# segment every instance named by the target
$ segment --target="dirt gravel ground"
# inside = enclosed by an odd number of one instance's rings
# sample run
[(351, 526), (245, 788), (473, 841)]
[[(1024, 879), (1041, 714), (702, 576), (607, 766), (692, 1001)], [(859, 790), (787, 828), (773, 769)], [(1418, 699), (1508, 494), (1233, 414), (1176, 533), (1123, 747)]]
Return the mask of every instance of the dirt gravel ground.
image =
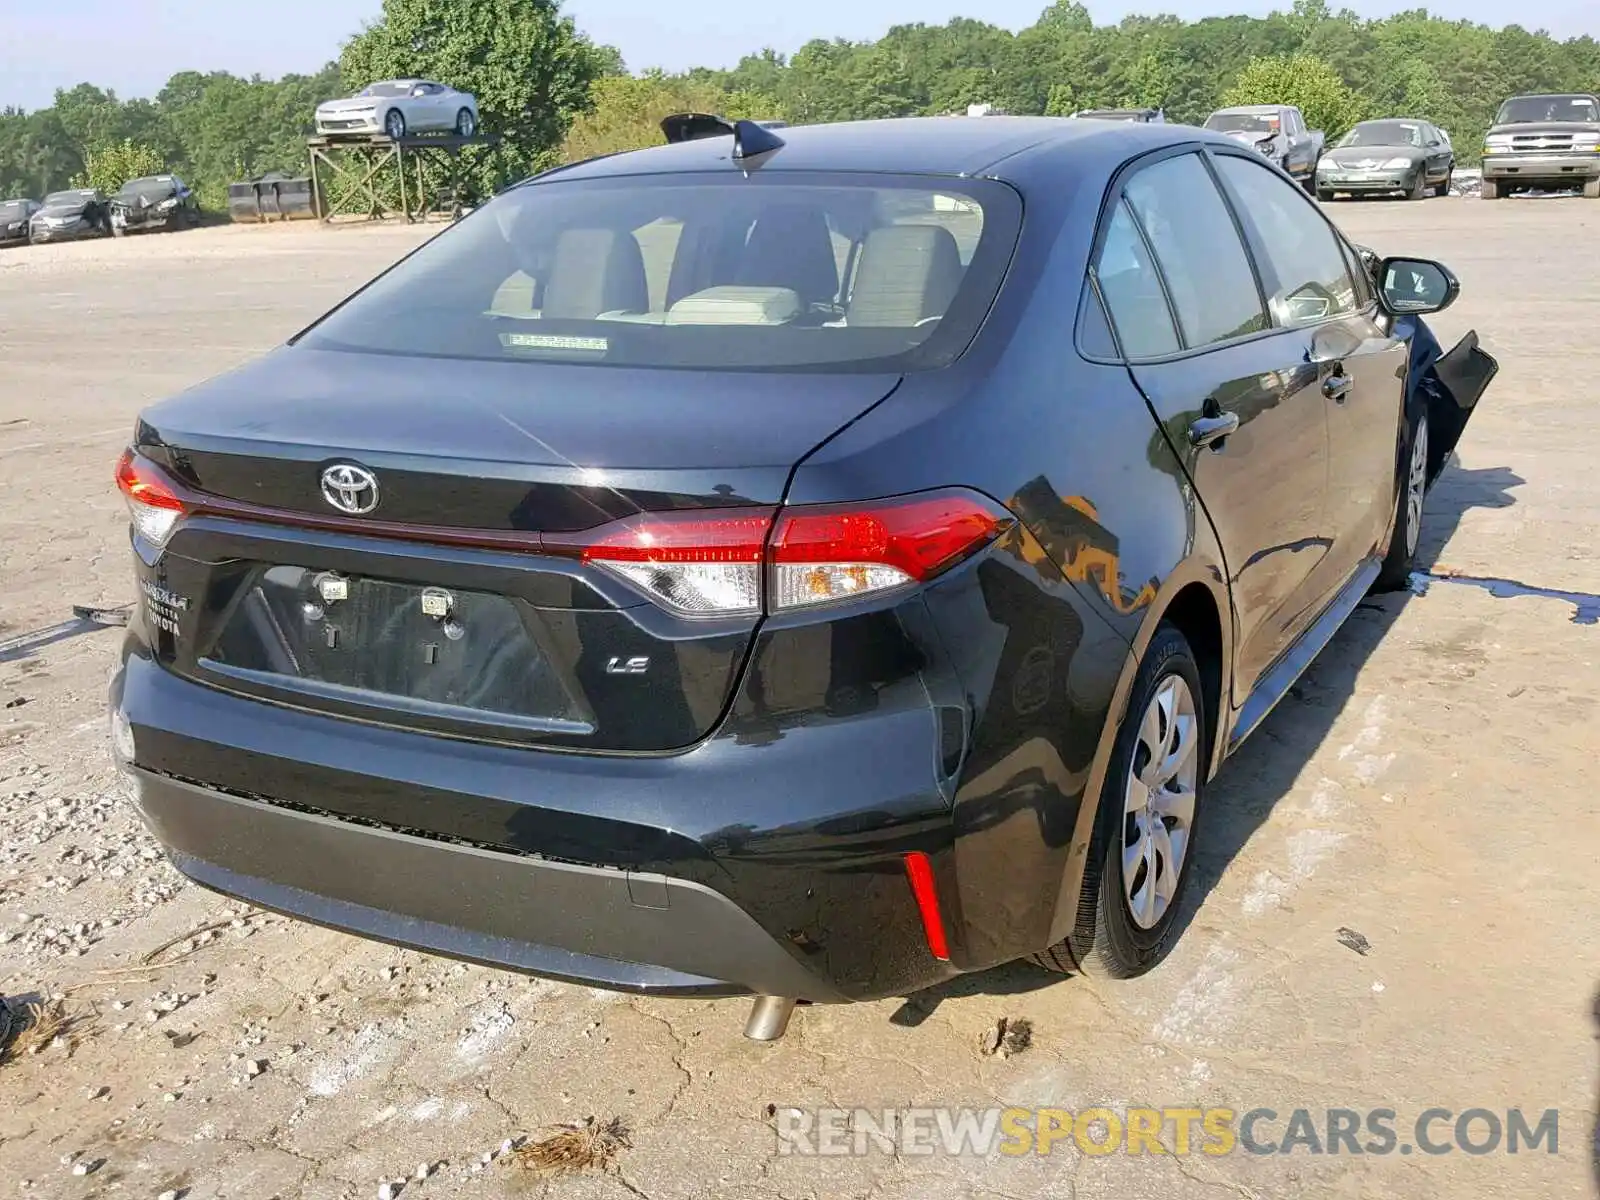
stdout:
[[(1445, 342), (1474, 325), (1504, 367), (1426, 511), (1424, 558), (1436, 581), (1364, 606), (1211, 790), (1198, 902), (1171, 960), (1148, 978), (1112, 986), (1009, 967), (912, 1000), (799, 1011), (785, 1040), (763, 1047), (740, 1038), (745, 1003), (637, 1000), (429, 959), (239, 908), (179, 880), (133, 817), (110, 771), (102, 692), (121, 633), (72, 621), (70, 606), (130, 601), (124, 514), (109, 473), (140, 406), (267, 349), (424, 236), (415, 230), (232, 229), (0, 253), (0, 993), (27, 1001), (57, 997), (83, 1021), (55, 1044), (0, 1064), (0, 1192), (63, 1200), (96, 1196), (229, 1198), (406, 1196), (717, 1197), (1194, 1197), (1563, 1197), (1595, 1195), (1600, 843), (1591, 790), (1599, 680), (1600, 405), (1600, 203), (1443, 201), (1333, 205), (1332, 216), (1378, 251), (1435, 254), (1458, 269), (1463, 299), (1436, 323)], [(778, 1155), (775, 1108), (942, 1106), (1274, 1109), (1257, 1140), (1282, 1141), (1293, 1110), (1393, 1108), (1404, 1145), (1423, 1109), (1559, 1112), (1558, 1149), (1451, 1153), (1087, 1154), (1068, 1136), (1048, 1156)], [(612, 1170), (547, 1182), (518, 1168), (504, 1143), (589, 1117), (620, 1117), (631, 1133)], [(1002, 1017), (1032, 1022), (1032, 1046), (1008, 1058), (980, 1053), (982, 1036)]]

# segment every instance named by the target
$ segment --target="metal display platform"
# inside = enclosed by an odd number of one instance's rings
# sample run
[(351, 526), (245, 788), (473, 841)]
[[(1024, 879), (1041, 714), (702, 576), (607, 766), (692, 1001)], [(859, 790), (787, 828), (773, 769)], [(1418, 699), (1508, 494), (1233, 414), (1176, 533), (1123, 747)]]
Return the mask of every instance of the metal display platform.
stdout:
[(307, 140), (311, 169), (312, 198), (316, 216), (325, 223), (338, 216), (363, 215), (373, 220), (398, 215), (413, 223), (439, 213), (459, 216), (464, 204), (462, 151), (471, 147), (489, 147), (500, 143), (499, 135), (415, 134), (395, 140), (383, 134), (332, 134), (315, 135)]

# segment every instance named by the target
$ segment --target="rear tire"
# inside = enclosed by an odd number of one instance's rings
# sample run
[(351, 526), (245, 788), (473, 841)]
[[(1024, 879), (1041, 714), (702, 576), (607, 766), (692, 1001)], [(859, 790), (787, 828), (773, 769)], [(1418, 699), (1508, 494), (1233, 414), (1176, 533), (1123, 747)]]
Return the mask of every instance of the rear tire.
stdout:
[(1435, 196), (1441, 198), (1449, 195), (1453, 180), (1453, 166), (1447, 172), (1445, 179), (1437, 185), (1434, 192)]
[(1430, 428), (1426, 403), (1419, 398), (1408, 422), (1401, 468), (1396, 477), (1397, 509), (1394, 528), (1386, 556), (1372, 590), (1377, 593), (1401, 590), (1408, 585), (1420, 539), (1420, 527), (1426, 494)]
[(1487, 179), (1482, 180), (1482, 186), (1480, 195), (1482, 199), (1489, 200), (1500, 199), (1500, 189), (1498, 181)]
[(1077, 929), (1061, 942), (1035, 956), (1035, 962), (1049, 970), (1111, 978), (1131, 978), (1147, 972), (1164, 958), (1194, 870), (1194, 836), (1203, 806), (1204, 779), (1210, 724), (1196, 662), (1187, 640), (1175, 626), (1160, 625), (1140, 665), (1129, 700), (1128, 713), (1118, 731), (1097, 811), (1094, 839), (1085, 868)]

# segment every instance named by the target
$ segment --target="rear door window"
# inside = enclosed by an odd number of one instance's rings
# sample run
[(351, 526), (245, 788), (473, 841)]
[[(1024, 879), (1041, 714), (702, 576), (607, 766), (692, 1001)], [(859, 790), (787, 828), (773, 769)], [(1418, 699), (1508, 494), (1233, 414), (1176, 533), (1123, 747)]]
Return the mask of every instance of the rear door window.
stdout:
[(1006, 185), (980, 180), (731, 172), (537, 183), (513, 189), (422, 248), (314, 327), (306, 344), (370, 352), (698, 369), (919, 369), (947, 364), (970, 342), (994, 298), (1016, 242), (1021, 216), (1019, 196)]
[(1190, 153), (1161, 161), (1136, 173), (1125, 186), (1125, 197), (1151, 245), (1176, 311), (1185, 345), (1192, 348), (1216, 343), (1264, 330), (1270, 326), (1251, 264), (1229, 211), (1199, 155)]

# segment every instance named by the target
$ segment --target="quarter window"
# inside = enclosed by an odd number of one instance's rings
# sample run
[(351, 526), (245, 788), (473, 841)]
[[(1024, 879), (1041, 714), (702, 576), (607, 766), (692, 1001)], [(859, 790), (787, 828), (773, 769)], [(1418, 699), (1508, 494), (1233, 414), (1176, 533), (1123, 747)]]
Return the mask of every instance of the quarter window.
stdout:
[(1215, 343), (1263, 330), (1269, 325), (1250, 263), (1234, 223), (1207, 169), (1196, 154), (1188, 154), (1162, 161), (1137, 173), (1126, 186), (1125, 196), (1151, 244), (1177, 314), (1185, 344), (1191, 348)]
[(1335, 233), (1302, 190), (1258, 162), (1235, 155), (1219, 155), (1216, 160), (1219, 172), (1236, 197), (1243, 221), (1254, 229), (1264, 282), (1270, 294), (1269, 303), (1276, 324), (1293, 329), (1356, 311), (1360, 306), (1357, 291)]
[(1105, 241), (1096, 263), (1096, 275), (1124, 355), (1129, 358), (1148, 358), (1174, 353), (1181, 348), (1159, 277), (1144, 241), (1124, 201), (1119, 201), (1108, 227)]

